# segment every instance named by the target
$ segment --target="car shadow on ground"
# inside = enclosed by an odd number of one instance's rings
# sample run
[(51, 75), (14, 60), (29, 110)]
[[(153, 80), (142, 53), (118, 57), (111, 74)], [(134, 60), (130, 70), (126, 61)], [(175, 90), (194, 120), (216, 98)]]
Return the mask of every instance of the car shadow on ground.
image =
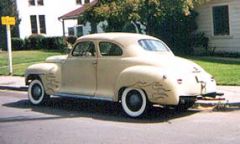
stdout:
[[(200, 111), (192, 109), (182, 112), (177, 111), (173, 109), (156, 107), (152, 107), (146, 114), (146, 115), (140, 118), (130, 118), (125, 115), (121, 108), (121, 104), (117, 103), (102, 101), (76, 99), (55, 97), (50, 99), (47, 103), (41, 106), (35, 106), (31, 105), (27, 99), (5, 104), (3, 106), (15, 108), (30, 109), (35, 112), (46, 114), (51, 116), (48, 117), (30, 118), (21, 119), (22, 121), (41, 120), (55, 119), (70, 118), (76, 118), (83, 117), (101, 120), (109, 121), (139, 123), (153, 123), (166, 122), (171, 123), (171, 120), (192, 115)], [(21, 121), (18, 118), (16, 121)]]

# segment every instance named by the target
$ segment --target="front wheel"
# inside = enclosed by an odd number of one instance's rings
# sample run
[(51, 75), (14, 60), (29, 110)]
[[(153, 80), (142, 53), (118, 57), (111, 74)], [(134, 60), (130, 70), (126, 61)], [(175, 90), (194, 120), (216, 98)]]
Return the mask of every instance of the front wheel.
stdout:
[(146, 110), (148, 106), (147, 99), (145, 94), (141, 89), (131, 88), (126, 88), (123, 93), (121, 99), (121, 101), (122, 107), (124, 111), (128, 116), (133, 117), (138, 117), (142, 115)]
[(39, 105), (44, 103), (49, 97), (50, 96), (46, 94), (42, 83), (41, 81), (36, 79), (37, 80), (33, 80), (30, 84), (28, 90), (28, 95), (30, 102), (34, 105)]

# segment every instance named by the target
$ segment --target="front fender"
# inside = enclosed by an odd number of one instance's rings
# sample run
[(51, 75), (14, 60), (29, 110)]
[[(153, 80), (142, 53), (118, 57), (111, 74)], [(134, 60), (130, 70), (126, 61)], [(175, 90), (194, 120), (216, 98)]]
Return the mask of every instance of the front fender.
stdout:
[[(153, 103), (164, 104), (166, 100), (167, 101), (171, 100), (174, 104), (178, 102), (178, 98), (176, 98), (176, 91), (172, 89), (173, 87), (172, 80), (166, 78), (166, 71), (163, 69), (157, 67), (149, 66), (134, 66), (126, 69), (122, 72), (121, 73), (118, 78), (115, 91), (116, 92), (115, 96), (118, 96), (118, 92), (123, 88), (130, 87), (136, 88), (144, 90), (144, 91), (147, 95), (148, 100)], [(119, 97), (115, 97), (114, 99), (116, 102)]]
[(56, 91), (60, 89), (61, 83), (61, 65), (56, 63), (38, 63), (40, 64), (35, 64), (28, 67), (25, 72), (25, 76), (26, 84), (32, 75), (37, 76), (41, 79), (41, 80), (45, 89), (45, 92), (50, 95), (55, 93)]

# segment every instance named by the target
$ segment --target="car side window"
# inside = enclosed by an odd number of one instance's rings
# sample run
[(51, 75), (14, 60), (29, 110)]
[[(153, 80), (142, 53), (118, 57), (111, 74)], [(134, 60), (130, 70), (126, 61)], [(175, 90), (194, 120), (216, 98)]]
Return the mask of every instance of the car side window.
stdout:
[(76, 56), (89, 57), (94, 56), (96, 55), (95, 46), (93, 42), (79, 42), (74, 48), (74, 50), (72, 52), (72, 56), (78, 57)]
[(113, 43), (107, 42), (100, 42), (99, 46), (101, 55), (104, 56), (121, 56), (122, 54), (123, 53), (121, 48), (117, 45)]

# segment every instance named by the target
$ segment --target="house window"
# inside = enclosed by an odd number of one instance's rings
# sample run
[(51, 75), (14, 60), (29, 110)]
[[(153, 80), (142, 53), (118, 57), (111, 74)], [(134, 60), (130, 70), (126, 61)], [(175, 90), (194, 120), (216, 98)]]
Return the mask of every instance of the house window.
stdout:
[(77, 37), (83, 36), (83, 26), (77, 26), (76, 29), (76, 33)]
[(68, 35), (70, 36), (74, 36), (74, 27), (69, 27), (68, 30)]
[(35, 0), (29, 0), (29, 4), (30, 6), (34, 6), (35, 4)]
[(89, 3), (90, 3), (90, 0), (85, 0), (84, 2), (86, 3), (84, 4)]
[(39, 19), (40, 29), (40, 33), (44, 33), (45, 35), (46, 31), (45, 20), (45, 15), (39, 15)]
[(81, 25), (77, 25), (79, 26), (69, 27), (68, 30), (68, 35), (71, 36), (77, 36), (78, 37), (83, 36), (83, 26)]
[(44, 1), (42, 0), (37, 0), (38, 5), (43, 6), (44, 5)]
[(31, 15), (30, 18), (31, 24), (31, 28), (32, 34), (37, 34), (39, 33), (38, 29), (40, 29), (40, 33), (45, 34), (46, 34), (46, 30), (45, 19), (45, 15), (39, 15), (38, 17), (35, 15)]
[(31, 28), (32, 34), (37, 34), (38, 32), (37, 23), (37, 19), (36, 15), (31, 15), (30, 18), (31, 24)]
[(76, 0), (76, 4), (82, 4), (82, 0)]
[(215, 36), (222, 35), (228, 35), (230, 34), (229, 25), (229, 8), (226, 4), (225, 6), (215, 6), (212, 8), (213, 14), (213, 20), (214, 34)]

